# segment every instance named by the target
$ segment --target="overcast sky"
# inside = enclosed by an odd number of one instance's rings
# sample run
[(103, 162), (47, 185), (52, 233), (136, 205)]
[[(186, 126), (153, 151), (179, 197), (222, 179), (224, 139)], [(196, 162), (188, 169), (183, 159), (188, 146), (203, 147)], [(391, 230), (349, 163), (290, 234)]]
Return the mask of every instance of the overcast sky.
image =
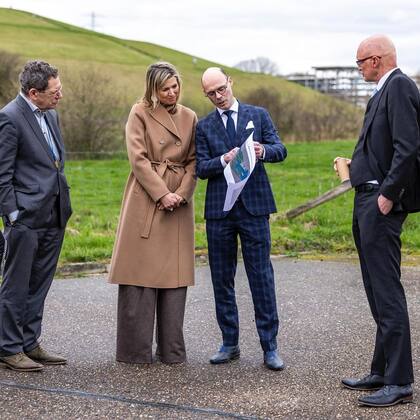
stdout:
[(116, 1), (90, 0), (0, 0), (0, 6), (25, 10), (87, 28), (91, 28), (91, 13), (95, 13), (95, 30), (127, 39), (148, 41), (231, 66), (242, 60), (265, 56), (276, 62), (282, 74), (309, 71), (312, 66), (335, 65), (354, 65), (356, 47), (362, 39), (374, 33), (384, 33), (390, 36), (396, 44), (400, 67), (409, 74), (420, 71), (420, 0), (229, 0), (215, 0), (206, 2), (198, 0), (120, 0)]

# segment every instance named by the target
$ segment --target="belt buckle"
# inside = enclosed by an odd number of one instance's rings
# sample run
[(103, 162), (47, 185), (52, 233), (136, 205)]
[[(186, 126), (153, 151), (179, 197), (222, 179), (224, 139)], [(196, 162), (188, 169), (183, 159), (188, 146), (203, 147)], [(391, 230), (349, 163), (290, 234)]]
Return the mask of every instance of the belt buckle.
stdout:
[(374, 191), (380, 187), (376, 184), (368, 183), (364, 183), (366, 184), (362, 184), (356, 187), (356, 191), (359, 192), (370, 192)]

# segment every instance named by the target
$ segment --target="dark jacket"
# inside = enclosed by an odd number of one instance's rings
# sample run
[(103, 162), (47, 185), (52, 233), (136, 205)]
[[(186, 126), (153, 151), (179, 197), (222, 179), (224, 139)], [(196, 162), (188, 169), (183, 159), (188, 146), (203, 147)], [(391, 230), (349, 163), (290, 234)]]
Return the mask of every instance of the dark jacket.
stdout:
[(203, 179), (208, 179), (205, 206), (205, 219), (221, 219), (229, 213), (223, 211), (227, 185), (224, 175), (224, 169), (220, 160), (221, 156), (229, 151), (235, 146), (239, 146), (246, 141), (253, 129), (246, 129), (249, 122), (253, 121), (254, 131), (253, 139), (263, 144), (265, 149), (265, 161), (257, 160), (254, 170), (241, 193), (240, 197), (245, 207), (249, 213), (255, 216), (267, 215), (276, 212), (276, 207), (269, 180), (264, 167), (264, 162), (279, 162), (284, 160), (287, 155), (286, 147), (281, 143), (277, 131), (266, 109), (240, 103), (238, 111), (238, 117), (236, 133), (236, 145), (231, 144), (219, 112), (216, 110), (198, 122), (196, 133), (196, 148), (197, 176)]
[(380, 193), (394, 202), (395, 207), (411, 212), (420, 210), (420, 95), (416, 84), (398, 69), (389, 76), (384, 85), (372, 99), (372, 104), (366, 115), (359, 141), (362, 142), (364, 152), (367, 156), (370, 169), (375, 175), (380, 184)]
[(19, 94), (15, 99), (5, 106), (0, 112), (0, 214), (5, 217), (14, 211), (19, 210), (18, 222), (26, 225), (31, 228), (39, 228), (44, 227), (50, 217), (53, 206), (58, 205), (60, 225), (64, 228), (72, 212), (70, 203), (69, 188), (64, 173), (64, 161), (65, 153), (56, 113), (53, 109), (46, 112), (46, 119), (60, 154), (60, 162), (57, 166), (52, 154), (33, 112), (23, 98)]

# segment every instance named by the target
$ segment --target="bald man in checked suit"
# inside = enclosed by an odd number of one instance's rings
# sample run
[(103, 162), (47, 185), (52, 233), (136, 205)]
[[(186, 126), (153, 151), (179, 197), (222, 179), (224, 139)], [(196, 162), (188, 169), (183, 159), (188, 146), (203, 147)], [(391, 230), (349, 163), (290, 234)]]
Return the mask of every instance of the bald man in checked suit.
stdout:
[[(253, 299), (256, 325), (264, 355), (263, 359), (266, 367), (273, 370), (283, 370), (284, 364), (277, 351), (277, 338), (279, 323), (277, 310), (273, 268), (270, 259), (271, 241), (270, 237), (269, 214), (276, 212), (275, 202), (264, 166), (266, 162), (281, 162), (286, 158), (287, 152), (279, 137), (268, 112), (262, 108), (240, 103), (234, 97), (232, 89), (233, 80), (221, 68), (208, 68), (202, 76), (202, 85), (204, 93), (211, 101), (217, 109), (199, 122), (196, 131), (196, 150), (197, 174), (201, 179), (208, 179), (205, 206), (205, 213), (209, 258), (216, 308), (217, 320), (222, 333), (223, 342), (219, 350), (209, 361), (213, 364), (225, 363), (240, 357), (239, 341), (239, 324), (234, 285), (237, 262), (238, 236), (240, 237), (244, 262)], [(234, 157), (238, 149), (248, 137), (254, 129), (254, 147), (257, 159), (255, 168), (231, 211), (223, 211), (227, 187), (223, 171), (226, 166)]]

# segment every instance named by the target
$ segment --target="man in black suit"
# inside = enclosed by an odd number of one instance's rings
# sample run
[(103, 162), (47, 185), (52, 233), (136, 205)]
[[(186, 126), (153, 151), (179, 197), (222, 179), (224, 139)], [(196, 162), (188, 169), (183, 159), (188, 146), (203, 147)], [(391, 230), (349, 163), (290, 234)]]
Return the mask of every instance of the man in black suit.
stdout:
[(21, 90), (17, 97), (0, 111), (0, 210), (5, 228), (4, 234), (8, 247), (0, 293), (0, 363), (15, 371), (33, 371), (42, 370), (44, 364), (66, 364), (64, 358), (47, 353), (39, 344), (45, 298), (52, 282), (63, 240), (65, 226), (71, 214), (69, 190), (64, 173), (64, 149), (55, 108), (62, 97), (62, 88), (57, 69), (42, 61), (27, 62), (20, 75)]
[(377, 326), (376, 339), (370, 374), (360, 379), (343, 379), (342, 384), (348, 388), (358, 390), (376, 390), (376, 392), (359, 398), (359, 404), (377, 407), (388, 406), (411, 401), (413, 394), (413, 372), (409, 320), (405, 295), (400, 279), (401, 247), (400, 237), (403, 223), (409, 211), (419, 211), (418, 191), (420, 187), (419, 166), (420, 137), (419, 132), (420, 110), (420, 95), (415, 83), (397, 68), (396, 51), (390, 39), (382, 35), (376, 35), (363, 40), (357, 51), (357, 65), (365, 80), (378, 83), (367, 106), (363, 127), (351, 161), (349, 159), (351, 182), (356, 191), (355, 195), (353, 219), (353, 234), (359, 257), (364, 285), (371, 311)]

